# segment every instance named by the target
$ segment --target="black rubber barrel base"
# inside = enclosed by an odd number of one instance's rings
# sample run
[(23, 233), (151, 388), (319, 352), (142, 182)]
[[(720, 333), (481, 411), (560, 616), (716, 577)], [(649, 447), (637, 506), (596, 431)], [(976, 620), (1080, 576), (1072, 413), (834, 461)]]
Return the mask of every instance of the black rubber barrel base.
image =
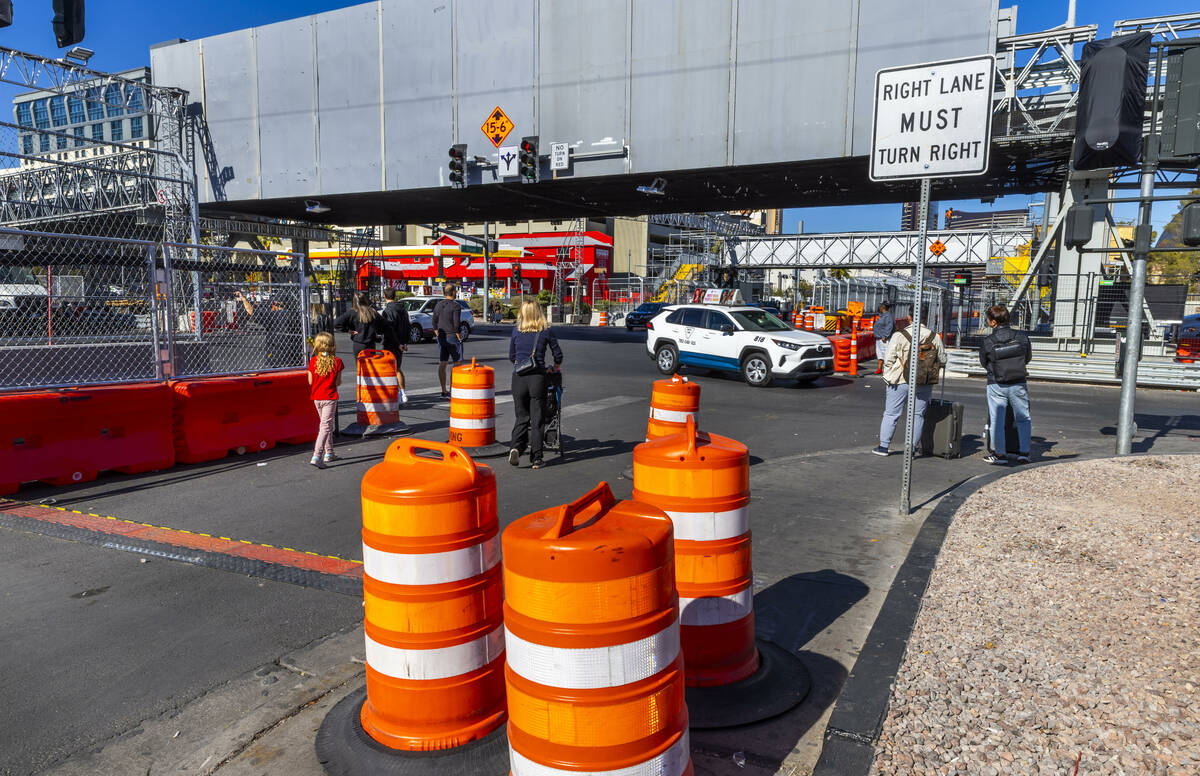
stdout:
[(760, 661), (759, 669), (752, 675), (741, 681), (726, 685), (711, 687), (686, 687), (686, 700), (689, 716), (689, 727), (696, 729), (724, 728), (761, 721), (784, 713), (803, 701), (811, 689), (811, 676), (799, 658), (775, 644), (760, 640), (757, 643)]
[(487, 446), (475, 447), (465, 447), (459, 446), (461, 449), (473, 458), (484, 458), (497, 457), (508, 454), (511, 448), (508, 444), (495, 443)]
[(413, 752), (394, 750), (379, 743), (369, 736), (361, 725), (360, 713), (366, 698), (365, 685), (344, 698), (333, 707), (323, 721), (316, 738), (315, 747), (318, 758), (329, 776), (446, 776), (450, 774), (466, 776), (505, 776), (509, 770), (509, 753), (505, 724), (484, 738), (453, 749), (430, 752)]

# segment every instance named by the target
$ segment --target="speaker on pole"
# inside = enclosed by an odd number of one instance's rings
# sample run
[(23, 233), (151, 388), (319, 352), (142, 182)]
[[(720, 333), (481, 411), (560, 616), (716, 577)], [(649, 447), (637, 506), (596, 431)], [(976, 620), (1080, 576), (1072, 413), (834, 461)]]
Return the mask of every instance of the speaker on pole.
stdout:
[(1075, 141), (1073, 159), (1075, 169), (1086, 170), (1137, 164), (1139, 160), (1146, 95), (1151, 33), (1146, 32), (1089, 42), (1083, 47)]

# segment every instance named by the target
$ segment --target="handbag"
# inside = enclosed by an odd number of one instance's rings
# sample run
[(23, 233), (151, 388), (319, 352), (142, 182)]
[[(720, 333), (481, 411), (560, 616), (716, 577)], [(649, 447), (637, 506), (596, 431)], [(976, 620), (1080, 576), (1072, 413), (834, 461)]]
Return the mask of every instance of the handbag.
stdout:
[(530, 354), (526, 358), (522, 359), (514, 364), (514, 373), (519, 376), (526, 376), (537, 372), (539, 368), (535, 357), (540, 343), (540, 331), (535, 338), (535, 342)]

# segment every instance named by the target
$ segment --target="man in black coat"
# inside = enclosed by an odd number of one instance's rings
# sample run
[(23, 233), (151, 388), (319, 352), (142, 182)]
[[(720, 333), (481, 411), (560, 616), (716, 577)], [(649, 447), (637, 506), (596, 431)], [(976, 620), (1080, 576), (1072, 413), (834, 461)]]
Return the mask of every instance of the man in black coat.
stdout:
[(390, 300), (381, 314), (392, 334), (391, 338), (385, 338), (384, 347), (395, 356), (399, 390), (399, 399), (402, 404), (408, 401), (405, 389), (405, 380), (401, 367), (404, 354), (407, 350), (407, 346), (410, 336), (411, 321), (406, 306), (400, 298), (398, 290), (392, 289), (386, 293)]
[(1007, 462), (1006, 418), (1007, 410), (1011, 405), (1019, 440), (1018, 463), (1030, 462), (1031, 419), (1027, 383), (1028, 372), (1026, 366), (1032, 358), (1031, 344), (1025, 332), (1011, 330), (1009, 326), (1010, 314), (1005, 305), (995, 305), (987, 310), (986, 321), (994, 330), (982, 343), (979, 352), (980, 365), (987, 371), (987, 396), (992, 447), (992, 452), (983, 459), (989, 463), (1003, 463)]

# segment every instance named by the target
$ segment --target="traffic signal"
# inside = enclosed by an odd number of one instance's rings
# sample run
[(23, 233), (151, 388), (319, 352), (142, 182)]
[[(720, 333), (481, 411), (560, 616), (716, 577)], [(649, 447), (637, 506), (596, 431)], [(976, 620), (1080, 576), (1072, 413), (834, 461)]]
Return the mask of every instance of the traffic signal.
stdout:
[(518, 164), (519, 176), (522, 183), (537, 183), (539, 162), (538, 153), (539, 136), (526, 136), (521, 139)]
[(1136, 164), (1140, 156), (1146, 97), (1146, 88), (1151, 37), (1148, 31), (1105, 40), (1092, 41), (1084, 45), (1082, 52), (1073, 161), (1077, 171)]
[(954, 279), (953, 281), (955, 285), (971, 285), (972, 275), (970, 271), (956, 271), (954, 275)]
[(450, 161), (449, 164), (449, 179), (453, 187), (458, 188), (465, 188), (467, 184), (465, 178), (466, 152), (467, 144), (455, 144), (450, 147), (449, 152)]
[(512, 276), (517, 289), (520, 290), (522, 282), (521, 264), (515, 259), (512, 265)]
[(52, 21), (58, 47), (63, 48), (79, 43), (85, 36), (85, 23), (84, 0), (53, 0), (53, 7), (54, 15)]

